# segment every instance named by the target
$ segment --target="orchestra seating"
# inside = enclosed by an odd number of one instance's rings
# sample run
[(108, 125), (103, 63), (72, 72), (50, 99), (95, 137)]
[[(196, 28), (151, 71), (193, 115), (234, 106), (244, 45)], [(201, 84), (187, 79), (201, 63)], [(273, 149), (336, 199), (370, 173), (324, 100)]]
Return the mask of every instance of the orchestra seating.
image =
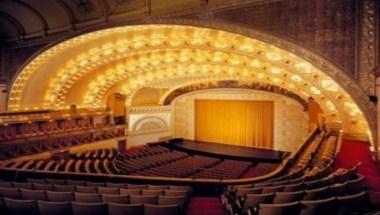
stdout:
[(88, 181), (82, 181), (58, 179), (45, 179), (29, 178), (22, 182), (11, 181), (0, 181), (0, 214), (33, 214), (40, 215), (55, 214), (76, 215), (91, 214), (112, 215), (121, 214), (144, 215), (175, 215), (184, 214), (192, 192), (191, 187), (187, 186), (160, 185), (142, 184), (114, 183), (103, 183)]
[(141, 147), (139, 150), (123, 153), (111, 148), (104, 148), (75, 153), (64, 159), (58, 159), (22, 160), (12, 160), (3, 163), (2, 168), (39, 171), (64, 172), (103, 174), (117, 174), (128, 175), (151, 176), (182, 177), (207, 178), (232, 179), (239, 178), (248, 168), (252, 166), (252, 162), (225, 159), (196, 155), (191, 155), (184, 152), (170, 150), (167, 148), (158, 144)]
[(366, 200), (367, 196), (365, 189), (365, 178), (355, 172), (360, 164), (356, 165), (349, 169), (338, 169), (333, 172), (331, 168), (337, 149), (337, 137), (320, 134), (304, 148), (300, 155), (288, 172), (284, 175), (273, 179), (258, 183), (228, 186), (221, 197), (223, 203), (230, 214), (257, 214), (261, 215), (274, 214), (299, 214), (303, 215), (314, 214), (345, 214), (342, 212), (360, 210)]
[[(23, 160), (13, 160), (3, 163), (2, 169), (9, 170), (39, 172), (39, 178), (18, 178), (17, 181), (8, 179), (0, 182), (1, 211), (11, 214), (23, 214), (26, 210), (30, 214), (50, 214), (59, 207), (62, 214), (155, 214), (187, 214), (186, 209), (196, 194), (205, 187), (197, 183), (203, 180), (217, 187), (210, 193), (216, 195), (219, 189), (220, 199), (226, 211), (231, 215), (279, 215), (284, 214), (305, 215), (354, 214), (363, 208), (369, 208), (365, 177), (357, 173), (360, 163), (346, 168), (333, 169), (334, 159), (339, 150), (339, 137), (333, 133), (315, 132), (299, 149), (280, 164), (266, 163), (259, 163), (193, 154), (165, 147), (164, 143), (149, 144), (134, 150), (120, 151), (109, 148), (102, 148), (70, 154), (69, 159)], [(62, 179), (40, 179), (42, 173), (71, 173), (77, 178), (82, 174), (101, 175), (103, 179), (94, 181), (73, 180), (69, 174)], [(250, 168), (255, 168), (254, 179), (239, 179)], [(158, 177), (168, 177), (168, 180), (154, 180)], [(181, 181), (182, 178), (191, 178), (188, 182)], [(123, 178), (124, 174), (132, 177)], [(117, 184), (122, 180), (127, 182)]]

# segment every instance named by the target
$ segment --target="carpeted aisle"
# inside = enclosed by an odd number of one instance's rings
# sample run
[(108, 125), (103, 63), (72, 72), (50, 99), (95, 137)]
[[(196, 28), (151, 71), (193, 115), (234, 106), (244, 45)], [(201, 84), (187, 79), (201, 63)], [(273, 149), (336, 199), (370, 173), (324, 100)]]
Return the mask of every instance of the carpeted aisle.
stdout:
[(188, 207), (187, 214), (190, 215), (227, 215), (227, 213), (224, 209), (218, 197), (193, 197), (190, 202)]
[(335, 168), (341, 168), (348, 167), (351, 165), (357, 164), (358, 162), (362, 162), (362, 164), (357, 171), (361, 174), (365, 176), (370, 198), (372, 203), (376, 208), (380, 209), (380, 164), (372, 160), (372, 155), (370, 151), (368, 142), (355, 141), (347, 140), (343, 140), (341, 150), (336, 159), (335, 164)]
[[(368, 182), (371, 182), (371, 180), (380, 180), (380, 166), (376, 162), (372, 160), (372, 156), (369, 147), (369, 143), (359, 141), (343, 140), (341, 150), (336, 159), (335, 163), (335, 167), (338, 168), (343, 167), (347, 167), (355, 164), (359, 162), (363, 162), (358, 171), (358, 172), (366, 177)], [(380, 191), (380, 183), (371, 184), (369, 188)]]

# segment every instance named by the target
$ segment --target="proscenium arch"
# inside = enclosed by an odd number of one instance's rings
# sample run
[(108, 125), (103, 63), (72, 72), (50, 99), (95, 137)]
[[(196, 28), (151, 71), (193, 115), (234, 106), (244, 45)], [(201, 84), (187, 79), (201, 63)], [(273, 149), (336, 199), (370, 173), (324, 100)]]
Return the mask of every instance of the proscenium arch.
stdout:
[[(97, 87), (91, 78), (98, 77), (107, 70), (97, 71), (101, 66), (113, 65), (116, 59), (107, 58), (107, 53), (124, 53), (122, 44), (112, 43), (127, 38), (126, 51), (141, 51), (142, 47), (152, 51), (154, 46), (174, 46), (169, 40), (173, 37), (166, 37), (165, 30), (177, 37), (183, 37), (184, 41), (181, 45), (207, 44), (208, 48), (211, 46), (217, 50), (223, 48), (227, 53), (231, 50), (245, 52), (249, 56), (250, 49), (256, 54), (263, 56), (270, 65), (277, 61), (290, 65), (284, 68), (298, 74), (301, 80), (315, 78), (319, 80), (326, 80), (325, 84), (316, 84), (316, 88), (322, 91), (322, 95), (335, 94), (339, 96), (332, 101), (334, 106), (343, 105), (345, 109), (344, 114), (352, 123), (361, 125), (360, 132), (376, 134), (376, 129), (374, 105), (370, 103), (364, 91), (349, 77), (336, 66), (319, 56), (299, 46), (264, 33), (234, 25), (212, 21), (178, 20), (155, 20), (155, 24), (126, 26), (102, 30), (76, 37), (53, 46), (31, 60), (22, 68), (13, 82), (9, 97), (8, 110), (13, 111), (45, 108), (56, 102), (61, 106), (52, 106), (56, 109), (66, 109), (73, 102), (79, 106), (83, 106), (84, 96), (92, 92)], [(65, 93), (70, 91), (72, 86), (79, 82), (85, 84), (77, 93), (82, 95), (78, 100), (65, 103)], [(186, 34), (192, 35), (198, 35), (198, 41), (192, 40), (187, 40)], [(100, 50), (102, 55), (97, 54), (98, 58), (88, 55), (91, 51), (95, 53)], [(329, 84), (333, 84), (336, 92), (328, 92)], [(345, 129), (354, 129), (351, 124), (346, 124)], [(145, 42), (141, 43), (140, 39), (145, 37)], [(202, 40), (205, 35), (212, 36)], [(82, 70), (87, 79), (82, 77)], [(161, 33), (156, 37), (155, 32)], [(297, 69), (295, 65), (302, 65)], [(312, 73), (305, 73), (307, 69)], [(326, 89), (319, 89), (320, 85)], [(82, 63), (85, 67), (79, 67)], [(54, 92), (48, 95), (47, 92)]]
[(261, 91), (268, 92), (284, 96), (294, 100), (302, 106), (305, 111), (307, 110), (307, 102), (302, 98), (296, 94), (290, 91), (280, 87), (274, 85), (266, 84), (262, 84), (258, 82), (248, 83), (239, 83), (238, 81), (230, 80), (223, 80), (225, 81), (207, 82), (201, 82), (193, 84), (186, 85), (181, 87), (177, 87), (164, 94), (160, 100), (161, 105), (170, 105), (176, 98), (180, 96), (188, 93), (202, 90), (217, 89), (222, 88), (241, 89), (256, 90)]

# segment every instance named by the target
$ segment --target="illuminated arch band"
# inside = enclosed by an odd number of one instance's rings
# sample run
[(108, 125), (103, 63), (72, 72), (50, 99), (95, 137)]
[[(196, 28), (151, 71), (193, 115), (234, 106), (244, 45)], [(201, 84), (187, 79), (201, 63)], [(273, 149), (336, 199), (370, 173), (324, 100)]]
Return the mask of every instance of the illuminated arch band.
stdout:
[[(11, 111), (47, 108), (66, 109), (72, 104), (76, 104), (80, 107), (95, 108), (104, 107), (107, 95), (113, 92), (122, 92), (130, 96), (145, 86), (174, 77), (190, 78), (199, 77), (220, 78), (234, 80), (247, 80), (274, 85), (296, 93), (303, 99), (312, 96), (321, 104), (328, 116), (328, 122), (342, 122), (345, 132), (374, 133), (375, 127), (374, 107), (356, 83), (327, 61), (301, 47), (259, 32), (224, 24), (214, 23), (214, 27), (231, 31), (230, 32), (203, 27), (183, 25), (153, 24), (111, 28), (90, 33), (67, 40), (48, 49), (30, 61), (19, 73), (13, 83), (10, 93), (8, 107)], [(210, 24), (197, 22), (191, 24), (206, 26)]]

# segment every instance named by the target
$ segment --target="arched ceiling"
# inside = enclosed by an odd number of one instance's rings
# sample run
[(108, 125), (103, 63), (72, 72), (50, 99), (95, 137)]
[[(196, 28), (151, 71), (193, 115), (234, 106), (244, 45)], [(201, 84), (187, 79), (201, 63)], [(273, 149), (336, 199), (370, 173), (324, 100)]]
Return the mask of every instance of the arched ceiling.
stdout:
[[(107, 98), (110, 93), (119, 92), (126, 94), (129, 106), (136, 92), (146, 87), (159, 86), (172, 80), (181, 85), (192, 80), (235, 80), (265, 83), (283, 88), (295, 93), (305, 100), (311, 96), (320, 103), (329, 122), (342, 122), (345, 129), (351, 129), (364, 133), (369, 133), (369, 126), (365, 116), (351, 95), (327, 74), (304, 59), (290, 52), (265, 42), (239, 34), (209, 28), (180, 25), (150, 24), (111, 28), (82, 35), (55, 45), (36, 57), (22, 70), (14, 81), (10, 94), (8, 105), (8, 109), (12, 111), (36, 109), (67, 109), (72, 103), (84, 108), (94, 108), (105, 107)], [(174, 83), (171, 88), (176, 88)]]

